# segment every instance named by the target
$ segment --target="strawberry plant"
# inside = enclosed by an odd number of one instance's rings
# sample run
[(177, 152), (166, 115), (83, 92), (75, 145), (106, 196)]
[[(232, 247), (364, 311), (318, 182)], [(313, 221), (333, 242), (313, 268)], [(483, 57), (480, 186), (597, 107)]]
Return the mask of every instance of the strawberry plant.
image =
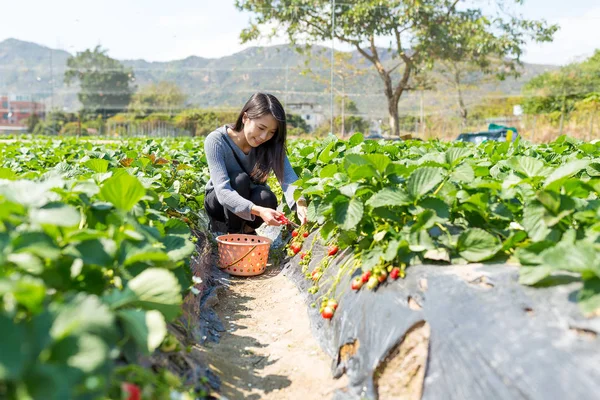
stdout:
[[(109, 392), (123, 392), (130, 398), (139, 397), (141, 382), (119, 381), (117, 365), (137, 362), (138, 357), (151, 354), (159, 348), (167, 336), (167, 323), (175, 320), (180, 313), (182, 300), (191, 286), (189, 260), (195, 248), (188, 225), (182, 221), (184, 216), (193, 224), (194, 217), (191, 211), (201, 200), (196, 182), (200, 175), (191, 176), (184, 166), (192, 159), (182, 156), (177, 164), (170, 162), (179, 152), (170, 148), (169, 142), (144, 141), (124, 142), (123, 148), (70, 141), (44, 141), (0, 146), (0, 226), (0, 317), (3, 335), (0, 347), (0, 397), (60, 399), (98, 398)], [(184, 392), (188, 390), (179, 382), (167, 391)], [(124, 169), (121, 161), (127, 154), (133, 161)], [(157, 388), (147, 387), (149, 394)]]
[(299, 193), (309, 201), (308, 218), (319, 227), (321, 238), (326, 242), (335, 241), (340, 249), (350, 247), (357, 258), (357, 267), (367, 274), (362, 281), (371, 289), (391, 278), (403, 277), (406, 266), (425, 263), (454, 264), (491, 261), (520, 263), (520, 282), (534, 286), (558, 271), (569, 271), (579, 275), (584, 285), (578, 296), (582, 311), (587, 314), (597, 313), (600, 306), (600, 273), (597, 267), (598, 251), (598, 208), (600, 184), (599, 144), (583, 143), (563, 136), (550, 144), (534, 145), (519, 142), (490, 142), (481, 144), (429, 142), (387, 142), (364, 141), (362, 135), (357, 134), (346, 141), (330, 138), (321, 142), (298, 141), (292, 148), (291, 161), (299, 173)]

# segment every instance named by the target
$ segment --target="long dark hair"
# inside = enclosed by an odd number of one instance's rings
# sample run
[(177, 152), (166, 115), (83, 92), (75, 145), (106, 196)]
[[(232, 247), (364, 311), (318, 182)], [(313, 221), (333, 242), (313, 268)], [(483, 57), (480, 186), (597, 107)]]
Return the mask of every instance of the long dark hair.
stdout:
[(283, 179), (284, 162), (286, 150), (286, 138), (287, 134), (286, 123), (286, 115), (282, 105), (276, 97), (270, 94), (258, 93), (254, 93), (243, 107), (233, 128), (237, 132), (242, 132), (244, 127), (243, 120), (244, 113), (250, 119), (256, 119), (268, 113), (272, 115), (278, 122), (278, 126), (277, 131), (271, 139), (256, 148), (256, 164), (251, 174), (251, 178), (257, 182), (265, 182), (272, 169), (279, 180)]

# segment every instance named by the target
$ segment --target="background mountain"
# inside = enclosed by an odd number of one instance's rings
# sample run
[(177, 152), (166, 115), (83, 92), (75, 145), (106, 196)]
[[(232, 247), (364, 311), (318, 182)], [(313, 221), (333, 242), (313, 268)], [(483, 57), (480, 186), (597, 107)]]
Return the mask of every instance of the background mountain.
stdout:
[[(313, 57), (310, 64), (313, 74), (302, 73), (307, 69), (307, 57), (288, 45), (264, 47), (253, 47), (226, 57), (211, 59), (194, 56), (167, 62), (150, 62), (143, 60), (120, 60), (123, 65), (133, 68), (138, 88), (154, 82), (167, 81), (174, 82), (188, 95), (188, 106), (204, 108), (227, 108), (238, 109), (253, 92), (262, 91), (273, 93), (286, 102), (314, 102), (328, 112), (330, 99), (328, 62), (330, 50), (316, 45), (308, 51)], [(25, 95), (44, 102), (50, 107), (56, 107), (71, 111), (78, 110), (77, 86), (66, 86), (63, 81), (67, 59), (72, 55), (68, 52), (14, 39), (8, 39), (0, 42), (0, 94)], [(353, 79), (347, 79), (344, 92), (357, 104), (359, 112), (375, 118), (381, 118), (387, 115), (387, 104), (383, 91), (383, 86), (373, 67), (357, 53), (353, 51), (351, 62), (356, 68), (365, 68), (365, 73)], [(536, 75), (558, 67), (525, 63), (521, 78), (482, 85), (466, 93), (467, 102), (471, 104), (481, 103), (488, 99), (519, 94), (523, 84)], [(453, 113), (454, 93), (442, 84), (438, 84), (435, 90), (423, 92), (423, 101), (427, 112), (442, 113)], [(420, 108), (420, 93), (414, 92), (403, 96), (399, 106), (403, 114), (415, 114)], [(384, 63), (391, 60), (385, 49), (379, 49)], [(342, 90), (341, 79), (335, 79), (335, 86), (338, 91)]]

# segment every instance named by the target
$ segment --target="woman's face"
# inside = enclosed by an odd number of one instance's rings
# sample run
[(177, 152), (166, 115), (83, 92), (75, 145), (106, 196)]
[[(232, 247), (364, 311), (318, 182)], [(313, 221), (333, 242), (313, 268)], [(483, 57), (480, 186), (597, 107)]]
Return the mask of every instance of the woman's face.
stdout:
[(271, 139), (276, 134), (278, 127), (278, 121), (270, 114), (266, 114), (253, 120), (244, 115), (243, 119), (244, 127), (244, 134), (246, 139), (250, 146), (257, 147)]

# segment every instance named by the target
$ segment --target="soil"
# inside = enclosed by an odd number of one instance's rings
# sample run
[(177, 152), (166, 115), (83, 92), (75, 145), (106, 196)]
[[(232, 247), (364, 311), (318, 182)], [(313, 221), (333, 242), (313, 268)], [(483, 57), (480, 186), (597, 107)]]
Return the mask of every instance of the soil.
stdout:
[(201, 346), (196, 346), (194, 350), (209, 366), (212, 371), (221, 378), (220, 398), (233, 399), (296, 399), (331, 398), (336, 389), (342, 389), (347, 386), (347, 378), (333, 379), (331, 368), (332, 360), (320, 348), (310, 329), (307, 307), (293, 283), (283, 275), (279, 267), (270, 265), (265, 273), (259, 276), (245, 278), (231, 277), (230, 285), (219, 293), (219, 303), (214, 307), (226, 329), (218, 343), (208, 342)]

